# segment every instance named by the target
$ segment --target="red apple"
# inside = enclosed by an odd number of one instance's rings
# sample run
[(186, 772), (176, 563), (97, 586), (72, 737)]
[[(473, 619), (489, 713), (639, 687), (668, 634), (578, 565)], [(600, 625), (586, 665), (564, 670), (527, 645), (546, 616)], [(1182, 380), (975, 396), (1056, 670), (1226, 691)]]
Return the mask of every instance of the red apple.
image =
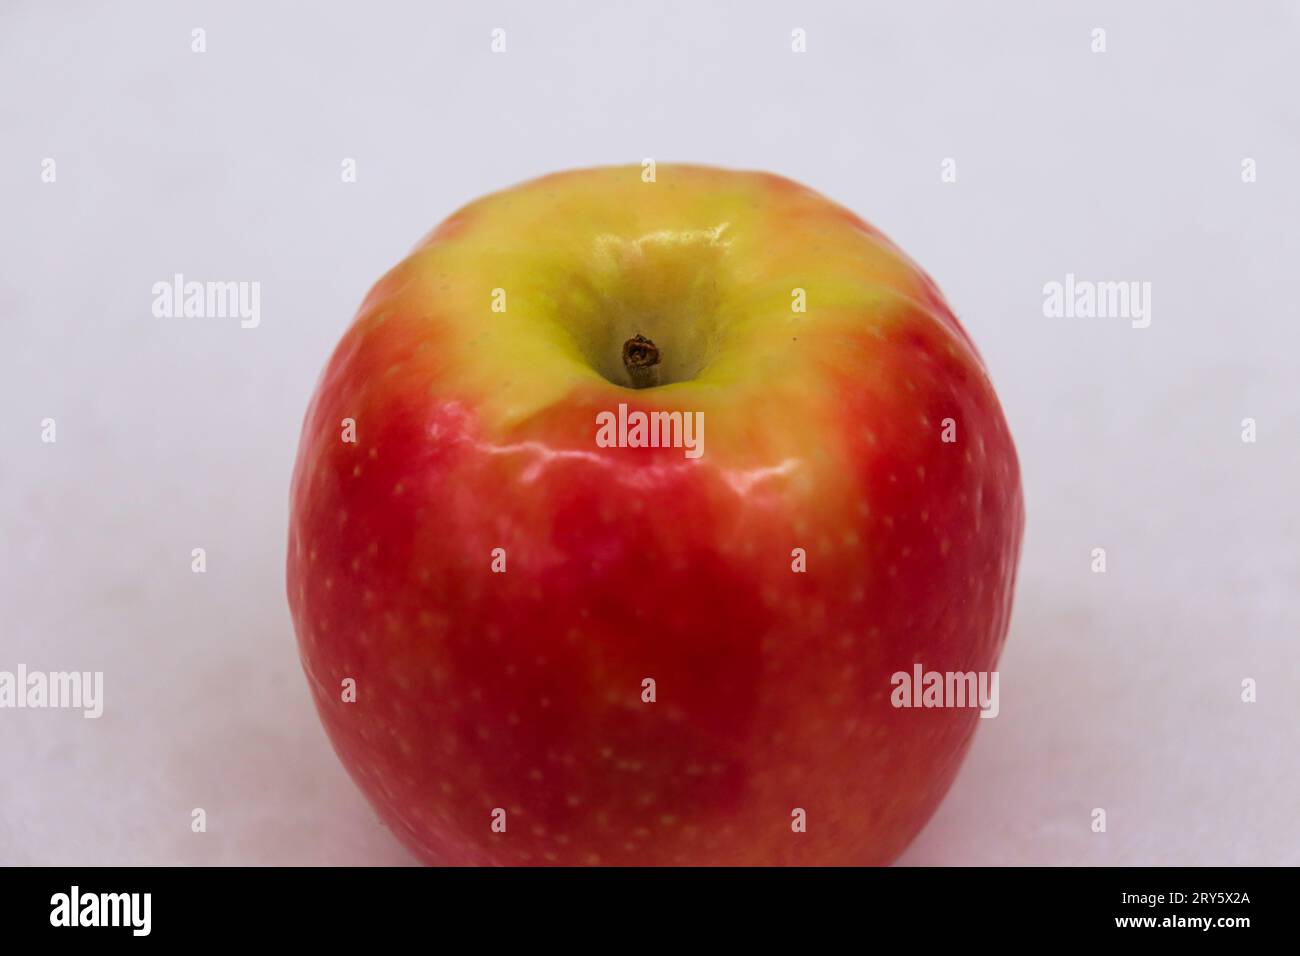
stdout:
[[(892, 702), (895, 672), (993, 670), (1005, 638), (1024, 518), (1017, 457), (999, 403), (977, 352), (931, 280), (882, 235), (846, 209), (791, 181), (771, 175), (662, 164), (651, 182), (637, 166), (555, 174), (478, 200), (451, 216), (373, 288), (329, 362), (307, 413), (292, 487), (287, 588), (305, 670), (323, 723), (344, 765), (393, 831), (426, 862), (458, 864), (880, 864), (894, 859), (925, 823), (950, 785), (979, 720), (973, 707), (899, 708)], [(660, 447), (636, 447), (638, 413), (664, 412)]]

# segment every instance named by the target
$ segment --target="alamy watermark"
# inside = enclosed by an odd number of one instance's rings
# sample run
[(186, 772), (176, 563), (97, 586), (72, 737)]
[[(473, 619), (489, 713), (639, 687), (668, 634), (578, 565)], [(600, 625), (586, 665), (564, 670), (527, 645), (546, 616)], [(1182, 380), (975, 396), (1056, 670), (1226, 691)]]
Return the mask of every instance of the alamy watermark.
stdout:
[(148, 936), (151, 931), (151, 892), (113, 893), (97, 893), (83, 892), (74, 884), (67, 893), (56, 893), (50, 898), (51, 911), (49, 920), (52, 927), (117, 927), (130, 928), (134, 936)]
[(1043, 286), (1043, 316), (1050, 318), (1128, 318), (1134, 328), (1147, 328), (1151, 323), (1151, 281), (1094, 281), (1077, 279), (1073, 273), (1067, 273), (1064, 282), (1050, 281)]
[(601, 448), (620, 447), (683, 448), (686, 459), (700, 458), (704, 452), (704, 412), (628, 411), (627, 403), (619, 403), (617, 411), (601, 411), (596, 416), (596, 445)]
[(156, 318), (238, 318), (242, 328), (256, 328), (260, 323), (260, 281), (186, 281), (183, 275), (178, 273), (169, 281), (156, 281), (152, 287), (153, 300), (152, 313)]
[(926, 671), (920, 663), (915, 663), (912, 672), (898, 671), (891, 675), (891, 704), (896, 708), (979, 708), (981, 718), (993, 718), (999, 714), (999, 672), (979, 671), (954, 672)]
[(67, 709), (82, 709), (84, 718), (97, 720), (103, 713), (103, 672), (53, 672), (29, 671), (24, 664), (18, 664), (16, 671), (0, 670), (0, 708)]

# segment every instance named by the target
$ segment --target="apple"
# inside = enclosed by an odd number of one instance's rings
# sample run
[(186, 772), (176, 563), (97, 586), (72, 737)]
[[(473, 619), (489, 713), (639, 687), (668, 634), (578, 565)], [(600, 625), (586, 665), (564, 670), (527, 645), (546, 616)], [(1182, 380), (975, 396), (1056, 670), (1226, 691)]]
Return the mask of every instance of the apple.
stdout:
[(980, 719), (975, 706), (898, 706), (897, 674), (992, 672), (1006, 637), (1024, 518), (1014, 443), (980, 356), (932, 281), (874, 227), (815, 192), (776, 175), (661, 163), (651, 178), (638, 166), (560, 172), (481, 199), (455, 212), (373, 287), (329, 361), (307, 412), (292, 483), (286, 586), (304, 668), (325, 730), (344, 765), (390, 829), (424, 861), (441, 864), (558, 865), (881, 864), (894, 860), (926, 822), (951, 784)]

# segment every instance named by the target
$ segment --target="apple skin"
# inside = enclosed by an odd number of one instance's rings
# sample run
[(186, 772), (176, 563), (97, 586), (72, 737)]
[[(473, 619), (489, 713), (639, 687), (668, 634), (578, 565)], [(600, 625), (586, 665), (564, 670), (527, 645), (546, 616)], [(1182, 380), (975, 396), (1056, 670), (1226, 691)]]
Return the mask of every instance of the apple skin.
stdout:
[[(303, 665), (323, 724), (342, 762), (390, 829), (426, 863), (552, 865), (883, 864), (894, 860), (927, 821), (952, 782), (980, 720), (974, 708), (904, 709), (890, 705), (895, 671), (994, 671), (1006, 635), (1024, 519), (1019, 470), (1012, 439), (981, 359), (931, 280), (879, 233), (850, 212), (792, 181), (766, 174), (660, 164), (652, 184), (633, 166), (558, 173), (476, 201), (451, 217), (374, 287), (328, 363), (307, 413), (292, 483), (287, 585)], [(597, 448), (596, 414), (628, 407), (705, 412), (705, 454), (691, 461), (680, 448)], [(623, 388), (606, 353), (633, 327), (675, 345), (680, 380), (649, 389)], [(793, 289), (805, 289), (807, 312), (792, 311)], [(806, 572), (793, 572), (793, 548), (806, 550)], [(655, 680), (655, 702), (642, 701), (643, 679)], [(791, 827), (796, 807), (806, 811), (806, 833)], [(495, 809), (505, 809), (506, 832), (491, 829)], [(506, 572), (491, 569), (496, 548), (505, 549)], [(507, 293), (505, 312), (492, 310), (496, 288)], [(345, 679), (355, 680), (355, 702), (343, 700)]]

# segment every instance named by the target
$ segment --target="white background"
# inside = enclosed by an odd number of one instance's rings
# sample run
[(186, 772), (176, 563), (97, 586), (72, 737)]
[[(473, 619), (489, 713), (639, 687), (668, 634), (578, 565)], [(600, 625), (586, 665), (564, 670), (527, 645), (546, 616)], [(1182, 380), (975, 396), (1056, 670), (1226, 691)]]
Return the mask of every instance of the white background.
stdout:
[[(558, 168), (656, 158), (770, 170), (801, 180), (871, 219), (933, 274), (980, 347), (1001, 395), (1022, 459), (1029, 522), (997, 720), (985, 721), (952, 793), (902, 863), (1300, 863), (1300, 507), (1297, 503), (1300, 213), (1300, 3), (822, 3), (488, 3), (457, 11), (424, 4), (155, 3), (51, 4), (5, 0), (0, 30), (0, 669), (104, 670), (106, 711), (97, 722), (66, 711), (0, 710), (0, 863), (407, 863), (411, 859), (375, 818), (332, 754), (309, 700), (282, 591), (288, 482), (302, 415), (316, 376), (368, 287), (442, 217), (473, 197)], [(236, 320), (154, 319), (151, 285), (178, 272), (195, 279), (260, 281), (262, 325), (242, 331)], [(1043, 317), (1042, 285), (1065, 276), (1152, 282), (1152, 323)], [(1109, 572), (1089, 572), (1091, 548), (1107, 548)], [(207, 548), (207, 575), (190, 573), (190, 550)], [(191, 808), (207, 810), (208, 833), (190, 833)], [(489, 53), (492, 28), (507, 30), (507, 54)], [(40, 443), (44, 417), (57, 419), (58, 444)], [(1241, 442), (1242, 418), (1258, 420), (1258, 443)], [(207, 53), (190, 52), (192, 28), (207, 29)], [(792, 28), (807, 30), (808, 53), (791, 53)], [(1093, 807), (1107, 809), (1107, 833), (1090, 832)], [(1258, 183), (1241, 182), (1242, 158), (1258, 161)], [(343, 158), (356, 158), (359, 182), (341, 183)], [(39, 181), (43, 158), (57, 160), (57, 183)], [(944, 157), (957, 160), (958, 182), (939, 181)], [(1091, 53), (1093, 27), (1107, 30), (1107, 53)], [(1258, 703), (1238, 699), (1246, 677), (1258, 681)]]

